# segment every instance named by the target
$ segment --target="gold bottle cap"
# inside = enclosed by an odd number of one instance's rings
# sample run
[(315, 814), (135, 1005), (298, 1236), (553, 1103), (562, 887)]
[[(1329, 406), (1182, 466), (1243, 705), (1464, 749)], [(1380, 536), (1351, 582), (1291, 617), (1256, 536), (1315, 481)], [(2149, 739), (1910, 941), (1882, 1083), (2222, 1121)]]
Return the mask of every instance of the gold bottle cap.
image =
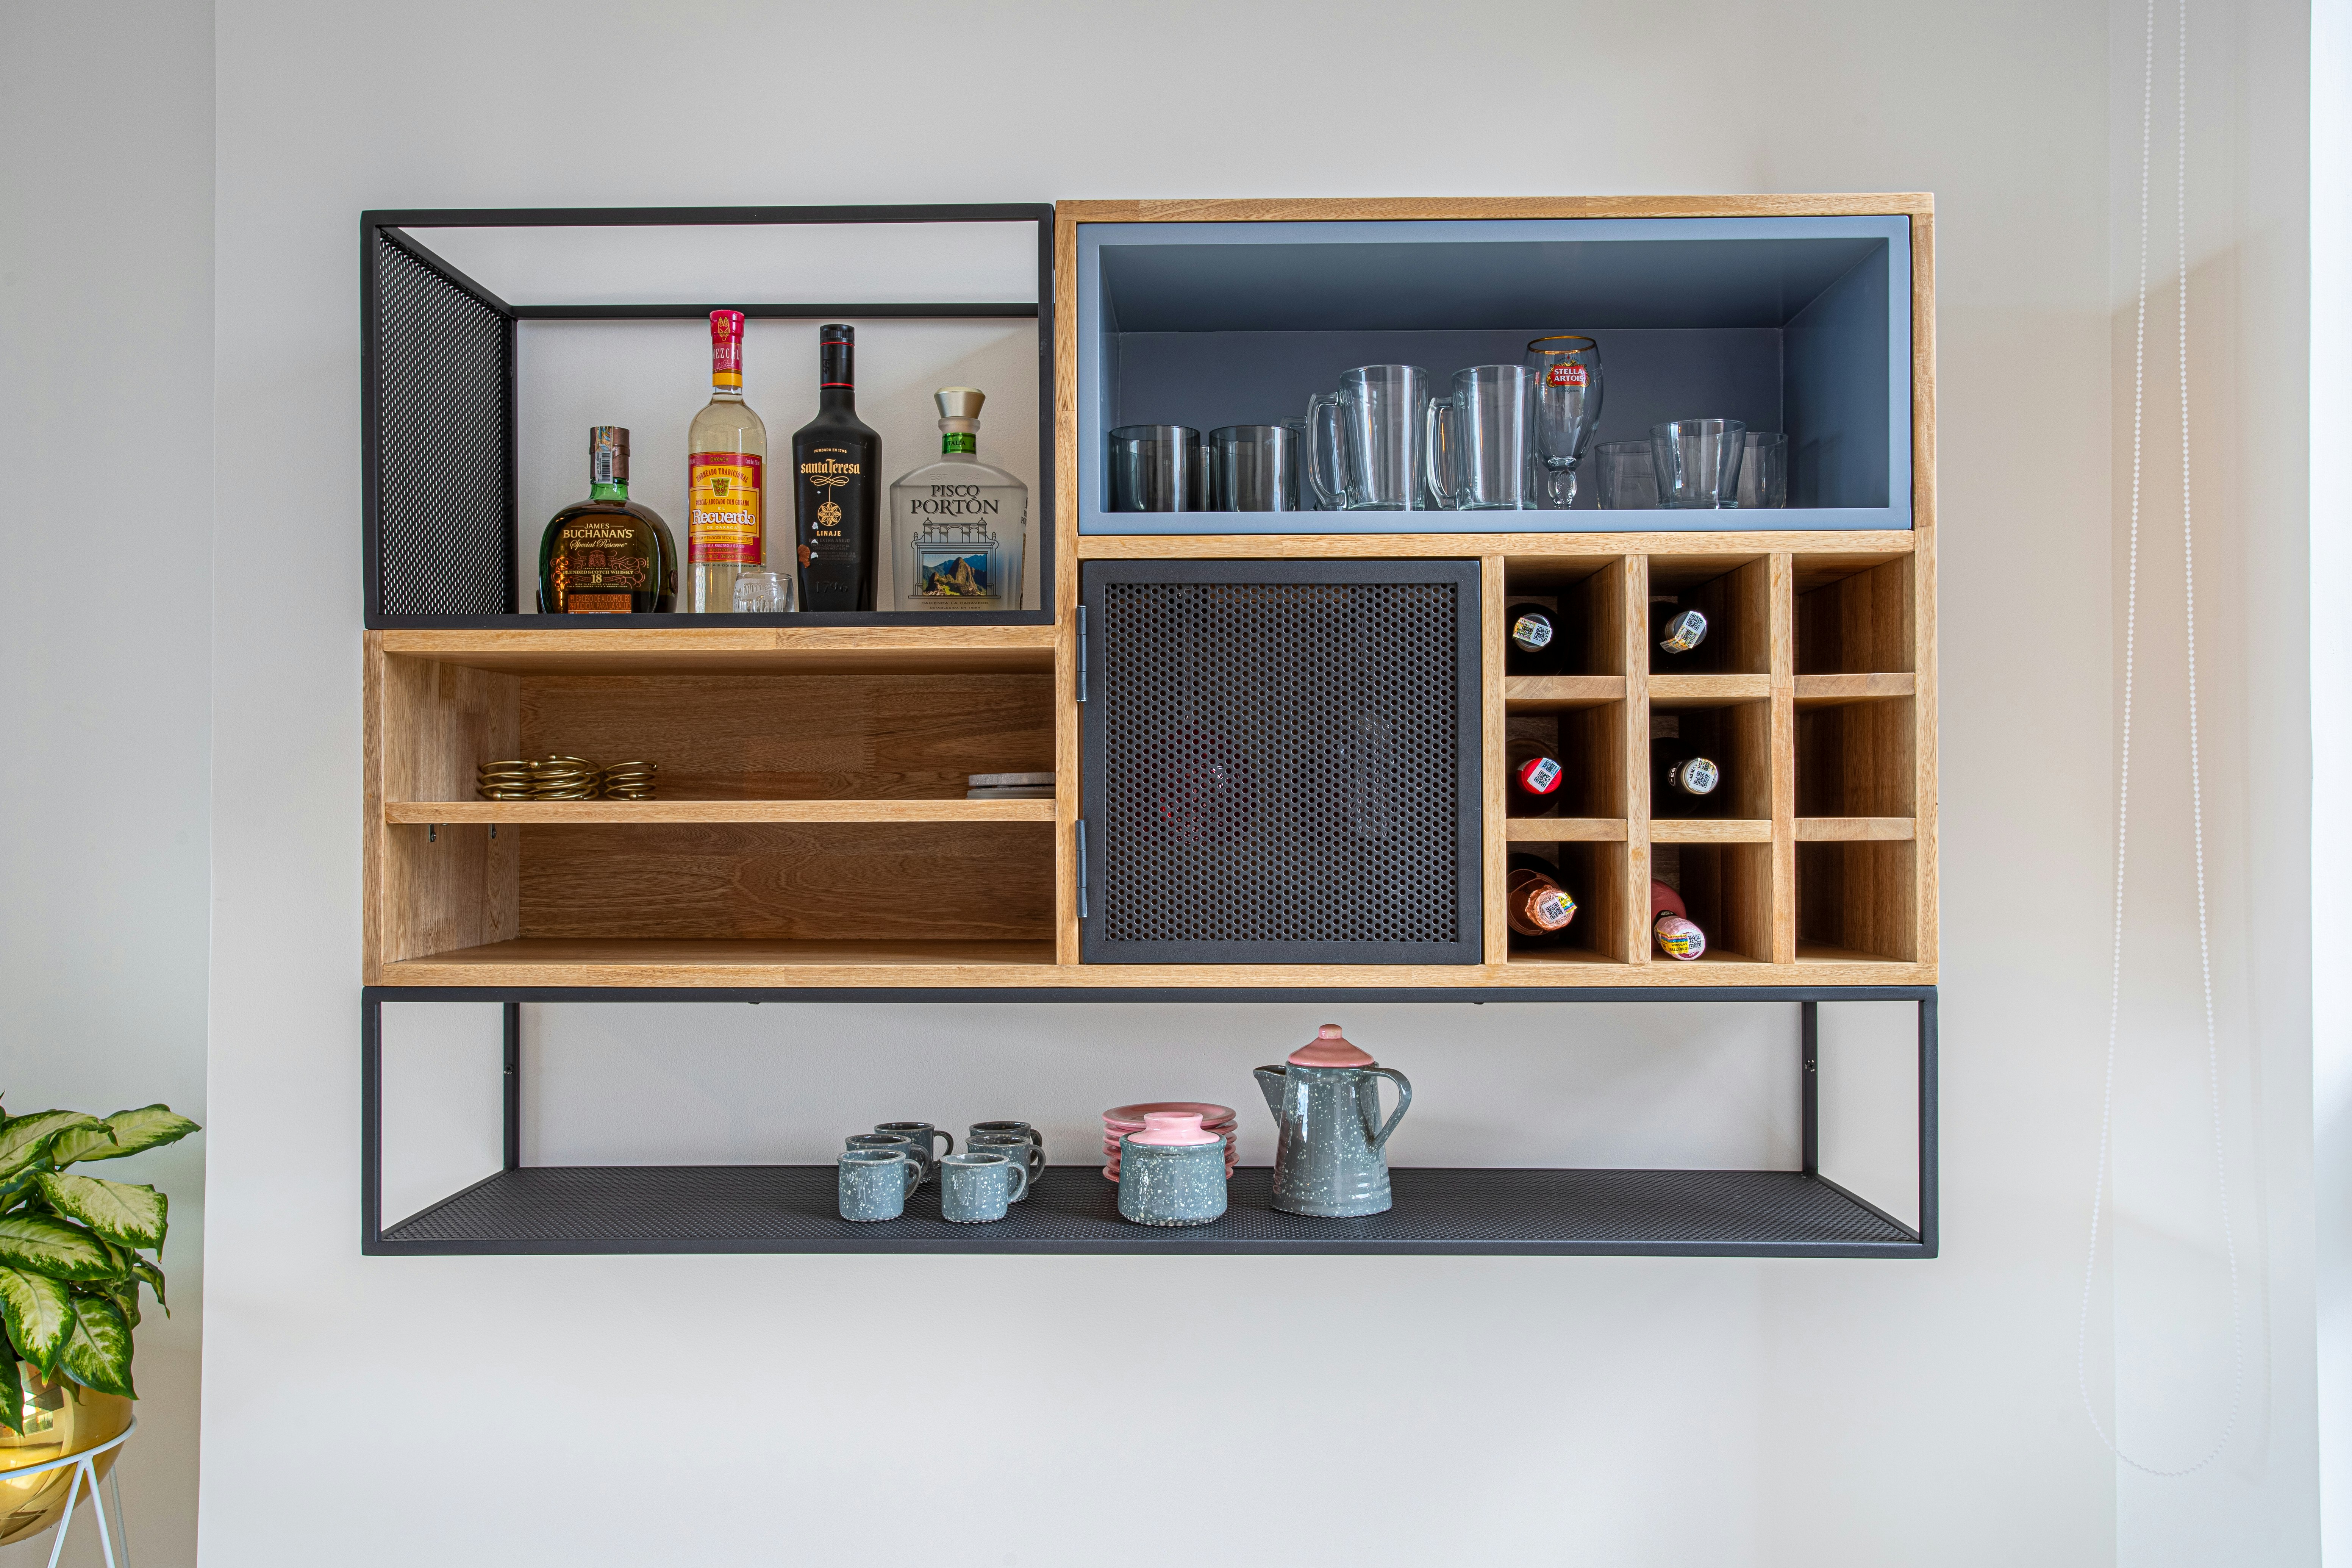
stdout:
[(940, 388), (935, 394), (935, 400), (942, 418), (977, 419), (986, 395), (981, 389), (961, 386)]

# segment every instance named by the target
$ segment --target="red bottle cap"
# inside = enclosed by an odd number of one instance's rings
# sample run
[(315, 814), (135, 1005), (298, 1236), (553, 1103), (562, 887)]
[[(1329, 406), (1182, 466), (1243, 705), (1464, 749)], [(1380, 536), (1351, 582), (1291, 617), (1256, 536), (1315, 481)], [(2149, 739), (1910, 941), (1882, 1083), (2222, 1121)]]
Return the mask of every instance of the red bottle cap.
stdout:
[(1557, 761), (1547, 756), (1539, 756), (1519, 764), (1515, 775), (1520, 786), (1530, 794), (1544, 795), (1557, 792), (1563, 775), (1561, 766)]

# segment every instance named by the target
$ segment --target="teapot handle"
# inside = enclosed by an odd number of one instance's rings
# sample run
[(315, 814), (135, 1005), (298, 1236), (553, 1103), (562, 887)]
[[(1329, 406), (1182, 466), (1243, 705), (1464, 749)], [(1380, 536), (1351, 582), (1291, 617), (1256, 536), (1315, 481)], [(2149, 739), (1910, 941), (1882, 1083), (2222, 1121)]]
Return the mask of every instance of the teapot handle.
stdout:
[[(1412, 1085), (1402, 1073), (1391, 1068), (1373, 1067), (1363, 1069), (1368, 1075), (1386, 1078), (1394, 1081), (1400, 1091), (1399, 1102), (1379, 1131), (1370, 1139), (1371, 1149), (1381, 1151), (1409, 1107), (1412, 1097)], [(1375, 1098), (1373, 1112), (1377, 1115), (1377, 1101)]]

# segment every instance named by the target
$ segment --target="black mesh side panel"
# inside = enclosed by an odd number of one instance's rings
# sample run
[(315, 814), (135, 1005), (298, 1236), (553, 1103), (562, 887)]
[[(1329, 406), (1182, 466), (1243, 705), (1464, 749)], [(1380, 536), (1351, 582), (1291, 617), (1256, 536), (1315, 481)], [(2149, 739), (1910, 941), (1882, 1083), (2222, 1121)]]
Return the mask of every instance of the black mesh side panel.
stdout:
[(508, 321), (501, 315), (379, 235), (375, 260), (380, 317), (377, 537), (380, 554), (381, 612), (388, 616), (496, 616), (512, 612), (512, 529), (509, 511), (509, 357)]
[(1459, 895), (1460, 752), (1467, 717), (1458, 712), (1460, 586), (1444, 582), (1107, 582), (1102, 592), (1101, 676), (1092, 699), (1103, 705), (1102, 881), (1097, 889), (1100, 940), (1110, 944), (1348, 944), (1373, 963), (1394, 955), (1380, 949), (1460, 944), (1465, 935)]

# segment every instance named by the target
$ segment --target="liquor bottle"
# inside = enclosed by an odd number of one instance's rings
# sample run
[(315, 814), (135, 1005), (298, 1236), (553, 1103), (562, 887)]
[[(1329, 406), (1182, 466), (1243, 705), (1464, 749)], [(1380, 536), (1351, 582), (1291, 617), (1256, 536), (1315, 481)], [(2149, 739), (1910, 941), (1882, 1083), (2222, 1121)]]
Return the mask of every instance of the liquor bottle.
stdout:
[(540, 550), (538, 606), (542, 614), (623, 614), (667, 613), (675, 608), (677, 557), (675, 542), (665, 521), (655, 511), (628, 499), (629, 432), (619, 426), (593, 426), (590, 433), (591, 498), (561, 510), (545, 527)]
[(1696, 609), (1685, 609), (1672, 603), (1660, 602), (1651, 605), (1651, 623), (1653, 642), (1668, 666), (1688, 655), (1704, 642), (1709, 630), (1709, 624), (1704, 613)]
[(881, 446), (878, 435), (856, 417), (854, 398), (854, 328), (833, 322), (820, 327), (820, 411), (793, 437), (793, 491), (802, 608), (806, 611), (869, 611), (875, 608), (877, 524)]
[(942, 439), (940, 458), (908, 472), (892, 484), (889, 490), (898, 606), (908, 610), (1018, 610), (1021, 605), (1028, 490), (1015, 476), (981, 462), (976, 455), (978, 416), (985, 394), (971, 387), (946, 387), (935, 392)]
[(711, 312), (712, 391), (710, 402), (694, 418), (688, 431), (688, 498), (689, 613), (732, 613), (735, 579), (745, 570), (767, 564), (764, 487), (767, 438), (763, 422), (744, 402), (742, 391), (743, 314), (730, 310)]
[(1687, 918), (1685, 907), (1678, 893), (1662, 882), (1653, 881), (1652, 893), (1654, 938), (1659, 949), (1669, 956), (1682, 961), (1696, 960), (1706, 950), (1706, 937), (1702, 929)]
[(1538, 938), (1551, 936), (1566, 929), (1577, 913), (1577, 904), (1561, 882), (1557, 868), (1550, 862), (1530, 854), (1514, 853), (1509, 861), (1506, 918), (1512, 931), (1525, 937)]
[(1538, 742), (1514, 738), (1508, 748), (1509, 796), (1507, 816), (1520, 817), (1557, 815), (1565, 772), (1559, 761), (1543, 750)]
[(1561, 663), (1557, 636), (1557, 623), (1553, 613), (1532, 602), (1509, 605), (1505, 615), (1507, 634), (1506, 673), (1511, 676), (1542, 676), (1555, 673)]
[(1653, 818), (1682, 818), (1720, 815), (1722, 800), (1717, 794), (1722, 771), (1714, 760), (1695, 753), (1678, 740), (1667, 739), (1652, 742), (1654, 768), (1652, 811)]

